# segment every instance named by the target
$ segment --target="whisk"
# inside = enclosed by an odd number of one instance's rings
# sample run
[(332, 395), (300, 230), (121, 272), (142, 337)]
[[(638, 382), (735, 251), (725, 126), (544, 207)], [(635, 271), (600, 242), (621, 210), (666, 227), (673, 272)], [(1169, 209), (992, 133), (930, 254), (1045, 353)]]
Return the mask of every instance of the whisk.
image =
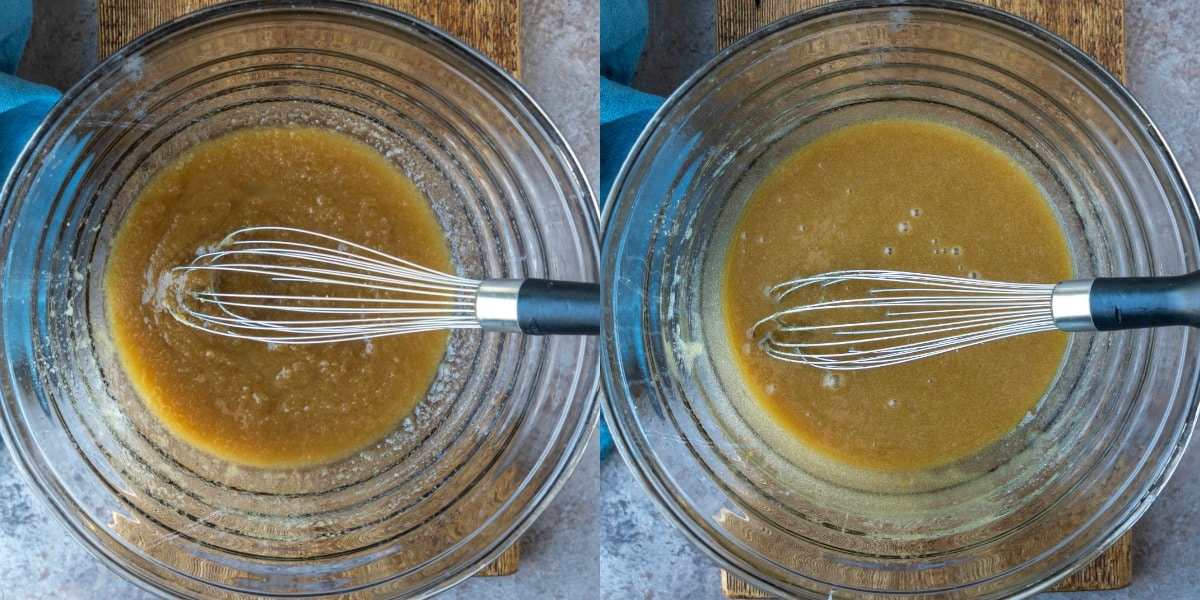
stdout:
[[(186, 325), (224, 336), (274, 343), (331, 343), (434, 330), (477, 329), (535, 334), (598, 335), (600, 316), (598, 284), (540, 279), (487, 279), (479, 281), (451, 275), (336, 237), (290, 227), (249, 227), (233, 232), (211, 250), (201, 253), (189, 264), (172, 270), (173, 301), (172, 316)], [(236, 279), (237, 286), (221, 285)]]
[(776, 285), (768, 291), (779, 301), (804, 288), (862, 281), (872, 287), (864, 296), (822, 301), (784, 309), (759, 321), (752, 329), (765, 352), (774, 358), (834, 370), (856, 370), (899, 364), (1005, 338), (1056, 329), (1069, 332), (1104, 331), (1176, 325), (1200, 326), (1200, 272), (1171, 277), (1105, 278), (1066, 281), (1056, 284), (1022, 284), (884, 270), (844, 270), (801, 278)]

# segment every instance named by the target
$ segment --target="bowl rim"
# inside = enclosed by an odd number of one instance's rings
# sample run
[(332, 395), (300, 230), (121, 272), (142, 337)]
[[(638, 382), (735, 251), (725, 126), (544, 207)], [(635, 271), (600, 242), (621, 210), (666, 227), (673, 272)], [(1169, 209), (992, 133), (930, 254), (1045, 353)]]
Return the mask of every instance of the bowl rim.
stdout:
[[(615, 250), (615, 215), (635, 164), (646, 154), (650, 141), (658, 136), (668, 115), (711, 75), (732, 58), (786, 30), (816, 20), (857, 11), (884, 9), (900, 10), (923, 9), (953, 13), (1018, 31), (1036, 44), (1042, 44), (1077, 66), (1081, 74), (1113, 96), (1144, 128), (1147, 139), (1166, 161), (1164, 165), (1185, 195), (1194, 214), (1200, 214), (1200, 208), (1175, 157), (1157, 126), (1123, 83), (1096, 60), (1064, 38), (1027, 19), (989, 6), (960, 0), (847, 0), (814, 7), (777, 20), (734, 42), (700, 67), (667, 97), (641, 131), (622, 162), (605, 199), (601, 214), (601, 238), (602, 307), (612, 305), (613, 275), (607, 267)], [(620, 419), (620, 403), (628, 402), (615, 348), (613, 311), (604, 309), (601, 322), (604, 351), (602, 358), (603, 392), (600, 399), (602, 417), (612, 436), (613, 444), (640, 488), (649, 496), (658, 512), (693, 546), (727, 572), (764, 591), (786, 597), (792, 592), (753, 572), (729, 556), (692, 523), (687, 511), (672, 496), (673, 485), (656, 476), (662, 465), (648, 466), (631, 438), (639, 438), (635, 426)], [(1090, 563), (1109, 548), (1141, 518), (1176, 469), (1191, 438), (1196, 422), (1200, 389), (1190, 391), (1193, 399), (1188, 419), (1163, 468), (1118, 527), (1083, 554), (1035, 584), (1015, 591), (1014, 599), (1040, 593)]]

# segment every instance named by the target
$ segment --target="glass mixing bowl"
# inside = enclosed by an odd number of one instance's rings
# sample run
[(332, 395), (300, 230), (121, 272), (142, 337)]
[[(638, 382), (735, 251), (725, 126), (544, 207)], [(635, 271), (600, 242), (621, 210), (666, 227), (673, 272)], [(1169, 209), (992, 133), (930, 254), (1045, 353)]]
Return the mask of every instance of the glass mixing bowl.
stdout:
[(597, 420), (599, 343), (589, 338), (456, 333), (436, 381), (414, 414), (374, 446), (332, 464), (281, 471), (225, 463), (173, 439), (144, 408), (111, 351), (102, 283), (111, 240), (132, 200), (154, 172), (199, 142), (239, 129), (264, 125), (303, 125), (336, 129), (376, 148), (416, 182), (433, 204), (461, 276), (597, 280), (597, 208), (581, 169), (559, 133), (527, 94), (500, 68), (440, 30), (398, 13), (361, 3), (268, 1), (223, 5), (164, 26), (116, 53), (70, 91), (36, 131), (4, 189), (0, 238), (4, 377), (1, 384), (5, 441), (30, 485), (82, 544), (134, 582), (158, 594), (215, 598), (254, 595), (420, 596), (434, 593), (470, 575), (509, 546), (548, 503), (573, 469)]
[(1175, 275), (1198, 269), (1197, 208), (1170, 153), (1148, 118), (1119, 83), (1084, 53), (1030, 23), (988, 8), (953, 2), (851, 2), (806, 12), (758, 31), (721, 54), (686, 82), (656, 114), (624, 165), (606, 207), (602, 246), (605, 412), (620, 451), (640, 482), (674, 526), (721, 566), (768, 592), (800, 597), (1002, 597), (1030, 595), (1094, 559), (1146, 510), (1176, 465), (1195, 423), (1199, 377), (1197, 335), (1186, 327), (1108, 334), (1075, 334), (1057, 379), (1029, 419), (992, 448), (942, 469), (936, 478), (908, 472), (903, 486), (881, 474), (872, 483), (791, 459), (796, 453), (763, 440), (782, 438), (753, 416), (755, 404), (731, 362), (720, 310), (720, 279), (733, 224), (751, 193), (772, 169), (804, 143), (838, 127), (876, 119), (902, 117), (940, 121), (988, 140), (1025, 167), (1050, 201), (1066, 233), (1076, 276)]

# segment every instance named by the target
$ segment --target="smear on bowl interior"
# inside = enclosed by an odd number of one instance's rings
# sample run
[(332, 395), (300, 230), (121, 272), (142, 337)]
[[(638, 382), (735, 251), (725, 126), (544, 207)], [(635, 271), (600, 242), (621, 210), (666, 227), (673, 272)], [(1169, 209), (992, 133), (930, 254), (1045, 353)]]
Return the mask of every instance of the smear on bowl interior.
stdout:
[[(765, 291), (772, 285), (795, 278), (839, 269), (888, 269), (1021, 282), (1053, 283), (1072, 277), (1068, 244), (1050, 205), (1028, 174), (1007, 155), (982, 139), (945, 125), (919, 120), (883, 120), (849, 126), (827, 134), (801, 148), (772, 171), (753, 194), (738, 221), (725, 260), (722, 297), (727, 337), (738, 369), (754, 400), (794, 440), (840, 463), (877, 472), (913, 471), (946, 465), (986, 449), (1022, 423), (1035, 409), (1061, 367), (1068, 341), (1066, 333), (1054, 332), (1023, 336), (897, 366), (849, 372), (832, 372), (771, 359), (758, 346), (749, 332), (755, 322), (781, 308)], [(825, 290), (803, 298), (788, 298), (788, 305), (818, 301)]]
[(117, 354), (135, 389), (169, 432), (199, 449), (239, 464), (270, 467), (311, 465), (343, 457), (387, 435), (425, 397), (447, 350), (448, 334), (433, 332), (331, 344), (273, 345), (224, 337), (193, 329), (176, 321), (167, 309), (172, 267), (189, 263), (201, 249), (212, 247), (230, 232), (248, 226), (274, 225), (307, 229), (346, 239), (446, 272), (453, 272), (448, 244), (429, 203), (411, 181), (372, 148), (344, 134), (313, 128), (249, 128), (198, 145), (161, 170), (143, 189), (119, 226), (105, 275), (107, 307)]

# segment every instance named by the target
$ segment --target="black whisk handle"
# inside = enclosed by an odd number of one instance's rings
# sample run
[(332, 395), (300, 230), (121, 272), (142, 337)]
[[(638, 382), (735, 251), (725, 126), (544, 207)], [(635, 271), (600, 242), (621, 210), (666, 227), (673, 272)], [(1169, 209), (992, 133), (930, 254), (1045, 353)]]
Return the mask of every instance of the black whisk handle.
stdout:
[(521, 331), (528, 334), (541, 335), (559, 334), (572, 335), (598, 335), (600, 328), (600, 289), (598, 283), (560, 281), (541, 279), (527, 279), (520, 285), (517, 301), (517, 320)]
[(1200, 271), (1184, 275), (1165, 277), (1098, 278), (1092, 283), (1089, 300), (1093, 323), (1097, 329), (1102, 331), (1174, 325), (1200, 326)]

